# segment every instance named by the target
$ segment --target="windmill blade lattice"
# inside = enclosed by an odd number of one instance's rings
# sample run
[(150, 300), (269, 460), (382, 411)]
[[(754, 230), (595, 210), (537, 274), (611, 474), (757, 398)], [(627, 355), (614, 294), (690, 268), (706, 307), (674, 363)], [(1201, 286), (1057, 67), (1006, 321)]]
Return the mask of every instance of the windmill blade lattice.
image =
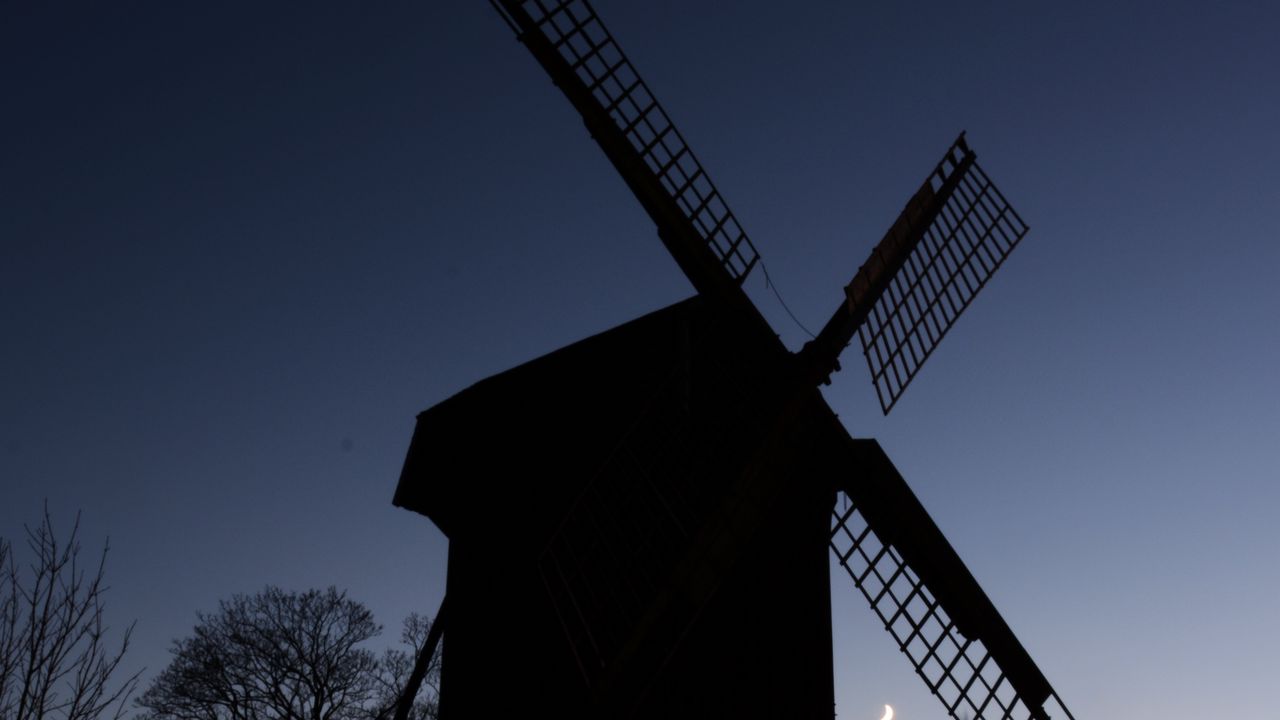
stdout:
[(675, 125), (586, 0), (493, 0), (494, 5), (581, 113), (595, 137), (655, 221), (663, 240), (700, 293), (721, 288), (722, 278), (709, 278), (711, 264), (736, 285), (742, 283), (760, 258), (757, 251)]
[[(864, 596), (932, 693), (939, 698), (953, 718), (1024, 720), (1046, 718), (1072, 718), (1054, 692), (1038, 704), (1029, 704), (1020, 694), (980, 640), (965, 637), (936, 598), (892, 546), (882, 542), (850, 503), (843, 512), (838, 511), (834, 514), (832, 548), (841, 565)], [(848, 496), (841, 495), (842, 505)]]
[[(962, 134), (920, 189), (927, 196), (937, 190), (942, 201), (924, 228), (912, 228), (906, 211), (858, 275), (889, 262), (902, 264), (869, 309), (858, 333), (882, 410), (887, 415), (939, 342), (1028, 231), (1028, 227), (977, 163)], [(860, 304), (862, 287), (856, 278), (846, 290), (852, 305)], [(883, 257), (900, 250), (897, 234), (903, 242), (915, 242), (904, 259)]]
[(840, 489), (832, 519), (831, 548), (842, 568), (849, 575), (919, 675), (953, 718), (1020, 720), (1074, 719), (1038, 667), (875, 441), (855, 440), (853, 453), (862, 460), (860, 476)]

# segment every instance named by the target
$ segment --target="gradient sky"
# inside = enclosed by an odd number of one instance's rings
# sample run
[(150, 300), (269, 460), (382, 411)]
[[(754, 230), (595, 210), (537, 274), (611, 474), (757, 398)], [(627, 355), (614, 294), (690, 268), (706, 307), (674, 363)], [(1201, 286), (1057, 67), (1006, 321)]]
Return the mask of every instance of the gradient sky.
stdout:
[[(139, 620), (132, 662), (159, 671), (170, 643), (220, 598), (273, 583), (294, 588), (336, 584), (370, 605), (391, 632), (410, 609), (433, 613), (443, 591), (446, 540), (427, 520), (389, 505), (417, 412), (493, 373), (687, 296), (691, 291), (641, 210), (560, 94), (486, 3), (44, 3), (22, 0), (0, 4), (0, 74), (4, 95), (0, 204), (0, 535), (14, 536), (48, 504), (62, 526), (81, 508), (88, 547), (110, 535), (111, 617)], [(959, 130), (965, 129), (983, 164), (1033, 230), (955, 328), (889, 418), (881, 418), (861, 359), (852, 354), (825, 394), (854, 436), (876, 436), (1078, 718), (1273, 717), (1280, 588), (1280, 382), (1277, 214), (1280, 209), (1280, 13), (1271, 3), (810, 3), (598, 2), (597, 7), (750, 231), (788, 305), (811, 328), (827, 319), (852, 273)], [(872, 720), (891, 702), (904, 720), (943, 716), (848, 581), (834, 575), (838, 717)], [(791, 348), (804, 339), (756, 273), (747, 286)]]

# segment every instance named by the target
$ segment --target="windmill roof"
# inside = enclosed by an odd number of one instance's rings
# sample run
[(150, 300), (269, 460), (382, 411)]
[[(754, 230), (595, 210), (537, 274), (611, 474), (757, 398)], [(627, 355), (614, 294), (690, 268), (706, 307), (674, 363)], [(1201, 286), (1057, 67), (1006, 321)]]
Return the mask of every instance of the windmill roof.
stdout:
[(568, 502), (568, 495), (578, 488), (566, 480), (586, 474), (599, 465), (615, 443), (619, 428), (632, 419), (643, 405), (647, 392), (672, 372), (691, 320), (701, 314), (698, 299), (691, 298), (589, 337), (478, 382), (420, 413), (393, 503), (426, 515), (449, 537), (491, 524), (500, 517), (509, 521), (513, 504), (532, 511)]

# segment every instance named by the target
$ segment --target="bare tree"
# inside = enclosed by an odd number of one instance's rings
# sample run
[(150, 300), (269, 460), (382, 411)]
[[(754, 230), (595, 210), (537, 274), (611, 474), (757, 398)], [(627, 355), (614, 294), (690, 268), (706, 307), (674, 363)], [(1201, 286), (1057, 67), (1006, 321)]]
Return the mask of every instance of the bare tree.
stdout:
[[(402, 634), (402, 642), (408, 649), (387, 649), (382, 659), (379, 678), (379, 700), (375, 707), (374, 720), (433, 720), (438, 714), (440, 655), (436, 650), (440, 639), (444, 609), (443, 604), (434, 622), (416, 613), (405, 619)], [(428, 689), (426, 693), (420, 692), (424, 683)]]
[[(296, 593), (270, 587), (253, 596), (239, 595), (221, 603), (216, 614), (200, 614), (192, 636), (175, 641), (172, 661), (138, 700), (149, 720), (372, 720), (389, 717), (404, 685), (404, 651), (389, 651), (382, 659), (360, 645), (380, 634), (381, 628), (366, 607), (333, 588)], [(412, 619), (406, 626), (406, 639), (411, 645), (418, 632), (425, 635), (425, 621)], [(417, 718), (434, 717), (434, 706), (425, 700), (419, 707)]]
[(96, 720), (107, 717), (117, 720), (121, 717), (141, 671), (116, 684), (111, 683), (128, 648), (133, 626), (124, 629), (118, 645), (111, 644), (109, 627), (104, 623), (104, 571), (108, 547), (106, 543), (91, 573), (79, 563), (79, 515), (65, 544), (58, 541), (46, 506), (41, 524), (36, 528), (25, 527), (27, 544), (32, 556), (28, 563), (19, 563), (11, 542), (0, 536), (0, 720)]

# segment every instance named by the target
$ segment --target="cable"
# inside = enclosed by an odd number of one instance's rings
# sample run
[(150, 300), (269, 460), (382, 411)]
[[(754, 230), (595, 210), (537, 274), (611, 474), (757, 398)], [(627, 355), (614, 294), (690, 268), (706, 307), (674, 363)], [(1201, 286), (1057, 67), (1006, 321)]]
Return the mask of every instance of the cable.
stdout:
[(785, 302), (776, 286), (772, 281), (762, 257), (759, 263), (763, 271), (766, 287), (767, 289), (771, 289), (781, 306), (794, 323), (812, 339), (817, 338), (804, 324), (800, 322), (796, 316), (789, 308)]

